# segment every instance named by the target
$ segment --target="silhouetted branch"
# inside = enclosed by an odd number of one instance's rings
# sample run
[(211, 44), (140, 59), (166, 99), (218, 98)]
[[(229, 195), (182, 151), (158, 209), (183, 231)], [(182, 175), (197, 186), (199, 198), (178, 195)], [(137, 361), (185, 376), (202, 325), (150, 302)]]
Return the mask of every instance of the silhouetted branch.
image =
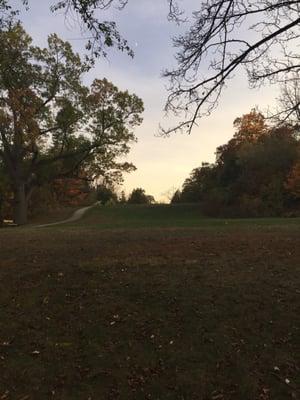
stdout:
[(160, 130), (164, 135), (176, 131), (186, 131), (190, 133), (198, 118), (211, 113), (215, 108), (224, 87), (233, 76), (239, 67), (243, 66), (247, 71), (250, 84), (255, 87), (266, 83), (287, 82), (296, 78), (294, 73), (299, 71), (300, 57), (295, 50), (295, 44), (300, 34), (300, 1), (286, 1), (254, 0), (250, 1), (232, 0), (207, 0), (202, 2), (201, 10), (194, 12), (194, 22), (187, 33), (174, 39), (174, 46), (179, 49), (176, 55), (177, 65), (175, 69), (165, 71), (164, 76), (170, 80), (169, 93), (165, 109), (167, 113), (171, 112), (176, 115), (184, 115), (184, 119), (174, 127)]

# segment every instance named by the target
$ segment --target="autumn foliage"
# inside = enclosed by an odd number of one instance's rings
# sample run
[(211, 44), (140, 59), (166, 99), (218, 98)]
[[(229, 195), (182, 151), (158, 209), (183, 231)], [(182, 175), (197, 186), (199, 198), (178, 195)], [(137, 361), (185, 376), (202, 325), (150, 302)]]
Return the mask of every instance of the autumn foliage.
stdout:
[[(12, 23), (0, 32), (0, 163), (1, 173), (5, 178), (13, 195), (13, 217), (16, 224), (26, 224), (30, 205), (34, 204), (32, 197), (41, 187), (53, 184), (54, 190), (60, 193), (62, 188), (65, 197), (85, 197), (80, 191), (82, 174), (91, 181), (101, 177), (120, 180), (123, 172), (131, 172), (135, 167), (129, 162), (121, 162), (123, 156), (128, 154), (131, 144), (135, 141), (134, 128), (142, 123), (143, 101), (134, 94), (119, 90), (114, 84), (105, 79), (97, 79), (88, 87), (82, 83), (89, 66), (72, 50), (70, 43), (62, 41), (56, 34), (49, 35), (46, 49), (32, 45), (32, 39), (25, 31), (20, 23)], [(0, 189), (0, 199), (5, 195), (5, 189)]]
[(232, 139), (216, 149), (216, 161), (213, 165), (205, 163), (200, 167), (193, 170), (190, 176), (185, 180), (181, 193), (177, 193), (172, 202), (202, 202), (204, 212), (210, 215), (249, 216), (265, 216), (280, 215), (299, 212), (300, 204), (300, 143), (297, 130), (290, 126), (284, 126), (276, 127), (268, 126), (262, 114), (255, 110), (234, 121), (235, 132)]

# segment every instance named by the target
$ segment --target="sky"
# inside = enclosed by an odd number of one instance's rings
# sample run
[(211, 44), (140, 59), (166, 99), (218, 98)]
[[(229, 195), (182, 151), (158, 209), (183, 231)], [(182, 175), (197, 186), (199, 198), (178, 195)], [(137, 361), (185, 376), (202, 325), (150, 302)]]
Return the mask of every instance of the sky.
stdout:
[[(121, 89), (134, 93), (143, 99), (145, 108), (143, 123), (134, 131), (139, 141), (132, 148), (127, 158), (138, 168), (135, 172), (124, 175), (123, 188), (128, 195), (134, 187), (143, 187), (147, 194), (153, 195), (157, 201), (167, 201), (171, 192), (180, 187), (193, 169), (200, 166), (202, 162), (214, 162), (216, 147), (227, 142), (234, 134), (233, 123), (235, 118), (248, 112), (257, 105), (261, 111), (275, 104), (275, 99), (278, 94), (274, 87), (264, 87), (260, 89), (249, 89), (246, 74), (240, 70), (226, 88), (217, 109), (211, 115), (200, 120), (199, 126), (194, 129), (191, 134), (172, 134), (169, 138), (159, 137), (158, 130), (160, 122), (165, 126), (172, 126), (172, 116), (166, 118), (163, 110), (167, 94), (166, 87), (168, 82), (161, 77), (162, 71), (175, 65), (174, 57), (175, 51), (172, 45), (172, 37), (189, 26), (189, 22), (180, 28), (174, 23), (168, 22), (167, 17), (168, 8), (166, 0), (130, 0), (124, 10), (111, 9), (103, 18), (115, 20), (119, 26), (121, 32), (128, 40), (135, 53), (133, 60), (125, 54), (114, 50), (110, 51), (107, 59), (102, 58), (97, 61), (94, 67), (85, 78), (85, 83), (90, 84), (94, 78), (101, 79), (105, 77)], [(69, 41), (80, 54), (84, 54), (84, 41), (77, 24), (60, 13), (53, 14), (49, 13), (50, 0), (30, 0), (30, 11), (22, 10), (21, 19), (27, 32), (31, 35), (35, 45), (45, 46), (48, 34), (55, 32), (63, 39)], [(199, 0), (181, 0), (190, 18), (190, 11), (199, 7)]]

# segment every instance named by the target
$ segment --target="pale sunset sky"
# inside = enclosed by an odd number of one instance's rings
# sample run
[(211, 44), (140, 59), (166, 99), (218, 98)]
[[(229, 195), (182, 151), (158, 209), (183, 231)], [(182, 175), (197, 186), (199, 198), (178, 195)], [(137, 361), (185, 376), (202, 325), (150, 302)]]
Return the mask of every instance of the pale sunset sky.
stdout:
[[(166, 120), (163, 109), (167, 94), (166, 87), (168, 82), (160, 77), (163, 70), (174, 65), (174, 55), (175, 51), (172, 47), (172, 36), (180, 31), (178, 26), (167, 21), (168, 6), (166, 0), (131, 0), (123, 11), (113, 9), (101, 15), (101, 19), (114, 20), (118, 23), (121, 32), (128, 40), (135, 53), (134, 59), (112, 49), (107, 59), (99, 59), (86, 78), (85, 84), (91, 83), (94, 78), (107, 78), (120, 88), (136, 94), (143, 99), (145, 107), (144, 122), (135, 131), (139, 143), (133, 145), (127, 159), (137, 166), (137, 171), (125, 176), (123, 188), (127, 194), (135, 187), (142, 187), (158, 201), (166, 201), (165, 193), (171, 189), (180, 187), (193, 168), (200, 166), (203, 161), (213, 162), (215, 158), (214, 154), (216, 147), (226, 142), (234, 133), (232, 124), (235, 118), (250, 111), (256, 105), (262, 110), (275, 104), (275, 99), (278, 93), (275, 87), (263, 88), (259, 90), (248, 89), (247, 77), (243, 71), (239, 71), (224, 92), (217, 110), (209, 117), (201, 119), (199, 126), (194, 129), (191, 135), (175, 134), (168, 138), (157, 137), (159, 122), (165, 126), (172, 125), (172, 115)], [(62, 13), (51, 14), (48, 7), (54, 1), (44, 0), (30, 0), (30, 10), (21, 12), (21, 19), (27, 32), (32, 36), (35, 44), (45, 46), (48, 34), (55, 32), (63, 39), (70, 41), (75, 50), (84, 55), (84, 44), (77, 24), (70, 19), (66, 20)], [(199, 0), (182, 0), (181, 3), (188, 11), (199, 8)], [(188, 21), (181, 29), (185, 30), (189, 25)]]

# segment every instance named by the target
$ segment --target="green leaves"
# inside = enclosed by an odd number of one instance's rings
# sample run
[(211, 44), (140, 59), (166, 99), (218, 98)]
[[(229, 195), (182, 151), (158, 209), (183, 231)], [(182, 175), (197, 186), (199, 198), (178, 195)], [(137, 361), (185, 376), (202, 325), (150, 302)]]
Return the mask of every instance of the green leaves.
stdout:
[(123, 171), (130, 171), (135, 167), (119, 158), (129, 153), (131, 143), (136, 140), (132, 130), (142, 122), (141, 114), (144, 110), (142, 100), (126, 91), (119, 91), (117, 87), (105, 79), (95, 80), (90, 89), (82, 84), (83, 75), (88, 69), (88, 65), (80, 59), (79, 55), (74, 53), (70, 44), (62, 40), (55, 34), (49, 36), (47, 49), (32, 46), (32, 40), (19, 23), (0, 31), (0, 47), (6, 51), (0, 53), (0, 155), (3, 159), (7, 175), (14, 187), (20, 184), (30, 193), (34, 187), (60, 177), (83, 175), (89, 179), (94, 179), (100, 176), (108, 176), (112, 179), (121, 180)]

